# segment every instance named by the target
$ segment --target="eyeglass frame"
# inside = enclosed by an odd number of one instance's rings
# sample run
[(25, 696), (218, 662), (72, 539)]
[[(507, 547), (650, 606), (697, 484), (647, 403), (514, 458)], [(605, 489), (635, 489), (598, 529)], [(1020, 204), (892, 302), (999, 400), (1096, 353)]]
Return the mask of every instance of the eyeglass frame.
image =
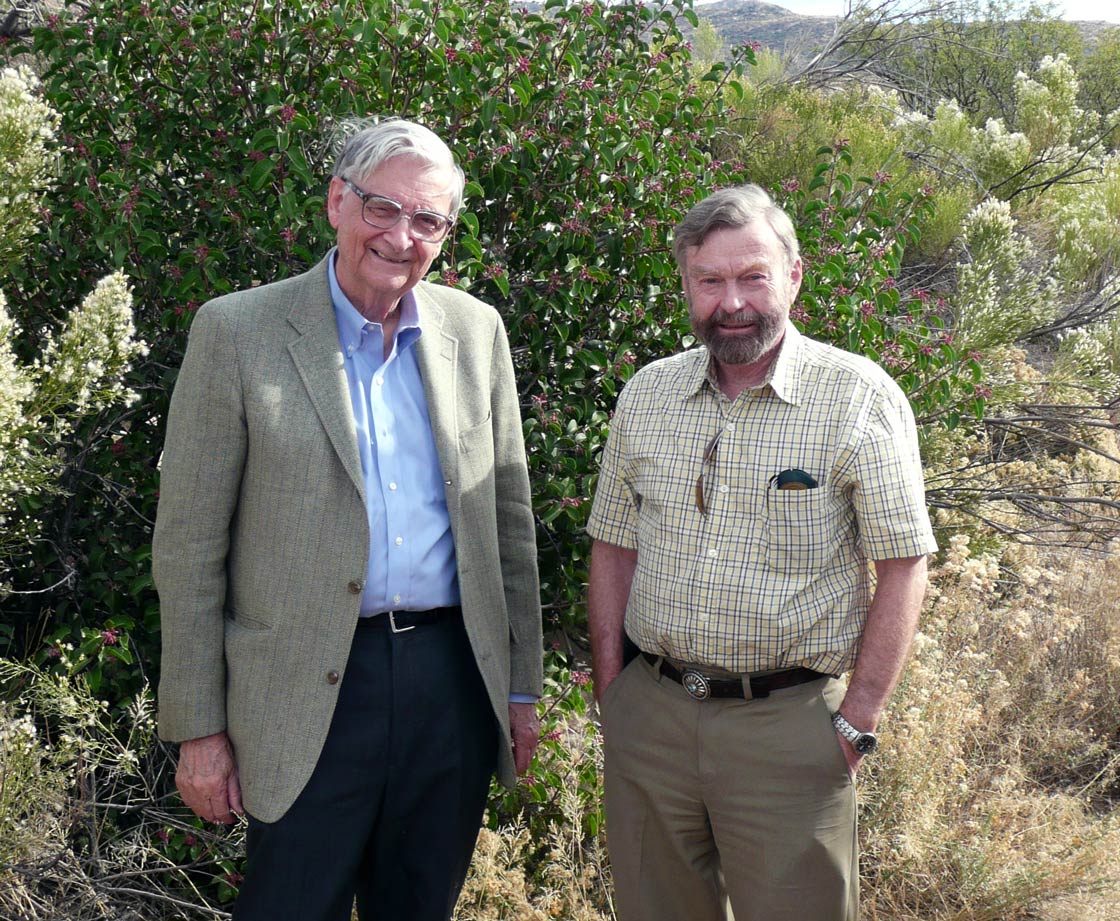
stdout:
[[(358, 197), (362, 204), (361, 215), (363, 222), (372, 227), (382, 230), (392, 229), (402, 220), (407, 218), (409, 222), (409, 231), (412, 236), (424, 242), (439, 243), (446, 239), (456, 221), (452, 217), (430, 209), (419, 208), (407, 213), (402, 204), (386, 196), (362, 190), (350, 179), (340, 177), (345, 185)], [(398, 210), (396, 219), (387, 225), (377, 224), (367, 217), (366, 210), (370, 200), (375, 200), (395, 206)], [(418, 214), (427, 215), (444, 221), (444, 231), (437, 239), (418, 235), (415, 230), (414, 218)]]
[(708, 442), (702, 455), (699, 474), (695, 482), (694, 497), (698, 509), (705, 518), (708, 516), (708, 507), (705, 500), (704, 487), (704, 481), (705, 469), (714, 459), (718, 445), (725, 428), (721, 426)]

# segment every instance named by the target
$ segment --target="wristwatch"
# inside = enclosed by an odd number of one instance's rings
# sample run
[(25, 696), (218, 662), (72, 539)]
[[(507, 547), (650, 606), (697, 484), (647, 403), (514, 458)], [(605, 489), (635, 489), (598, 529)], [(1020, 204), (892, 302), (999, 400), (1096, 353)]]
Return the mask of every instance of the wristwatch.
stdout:
[(873, 733), (860, 731), (851, 725), (838, 711), (832, 717), (832, 722), (836, 730), (851, 743), (856, 752), (861, 755), (866, 755), (874, 752), (878, 744), (877, 738)]

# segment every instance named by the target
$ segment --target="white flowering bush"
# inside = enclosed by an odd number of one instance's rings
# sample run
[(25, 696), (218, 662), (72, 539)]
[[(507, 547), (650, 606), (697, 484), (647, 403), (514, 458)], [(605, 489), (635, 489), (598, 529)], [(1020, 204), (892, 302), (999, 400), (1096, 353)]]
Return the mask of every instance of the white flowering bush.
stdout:
[(36, 95), (39, 80), (25, 67), (5, 67), (0, 73), (0, 267), (8, 262), (37, 227), (39, 196), (53, 174), (50, 145), (59, 124), (59, 116)]
[(1029, 239), (1018, 231), (1008, 203), (991, 197), (978, 205), (967, 217), (963, 229), (962, 240), (968, 259), (958, 265), (957, 289), (954, 296), (960, 339), (971, 349), (982, 349), (1013, 342), (1025, 333), (1051, 319), (1056, 308), (1055, 286), (1046, 266)]
[(150, 753), (155, 737), (155, 709), (152, 691), (145, 685), (132, 700), (115, 707), (93, 694), (83, 676), (70, 677), (0, 658), (0, 685), (7, 700), (0, 701), (0, 917), (34, 921), (127, 921), (171, 917), (156, 910), (166, 898), (161, 889), (169, 875), (184, 875), (166, 853), (152, 843), (160, 840), (151, 827), (168, 819), (157, 807), (163, 782), (153, 770)]
[[(22, 503), (32, 495), (57, 489), (57, 477), (65, 462), (65, 441), (81, 418), (111, 404), (136, 400), (124, 381), (134, 359), (146, 353), (146, 345), (135, 336), (131, 293), (124, 275), (118, 271), (101, 280), (80, 305), (69, 313), (58, 331), (43, 331), (37, 357), (24, 364), (16, 352), (24, 332), (10, 312), (7, 299), (0, 291), (0, 596), (11, 556), (35, 537), (36, 521), (23, 513)], [(58, 125), (58, 116), (33, 94), (38, 82), (26, 68), (5, 68), (0, 76), (0, 266), (8, 265), (37, 224), (40, 194), (49, 181), (49, 144)]]
[(1113, 318), (1107, 323), (1076, 329), (1061, 338), (1054, 376), (1075, 384), (1104, 406), (1120, 398), (1120, 352), (1117, 352), (1118, 338), (1117, 320)]
[(973, 167), (977, 176), (985, 188), (1004, 194), (1005, 180), (1021, 175), (1027, 170), (1032, 158), (1032, 148), (1029, 140), (1023, 132), (1009, 130), (1001, 119), (988, 119), (983, 128), (971, 128), (971, 148)]
[(1032, 147), (1037, 150), (1053, 149), (1063, 145), (1076, 145), (1093, 129), (1098, 118), (1077, 105), (1080, 83), (1076, 72), (1065, 53), (1054, 56), (1046, 55), (1039, 63), (1034, 78), (1021, 71), (1015, 77), (1015, 91), (1017, 106), (1017, 118), (1020, 129), (1029, 139)]
[(1052, 229), (1048, 241), (1055, 253), (1055, 272), (1071, 295), (1083, 290), (1100, 291), (1108, 281), (1107, 275), (1120, 269), (1120, 235), (1116, 232), (1120, 224), (1120, 156), (1115, 152), (1101, 159), (1099, 176), (1093, 182), (1057, 190), (1040, 203), (1040, 214), (1045, 226)]

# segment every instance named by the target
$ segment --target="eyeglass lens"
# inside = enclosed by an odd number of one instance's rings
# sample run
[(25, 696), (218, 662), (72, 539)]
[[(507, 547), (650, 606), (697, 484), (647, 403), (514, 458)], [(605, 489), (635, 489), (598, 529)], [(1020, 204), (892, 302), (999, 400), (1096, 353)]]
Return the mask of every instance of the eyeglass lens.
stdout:
[(420, 210), (415, 211), (410, 215), (405, 215), (400, 205), (388, 199), (377, 197), (371, 197), (365, 201), (363, 214), (367, 222), (384, 230), (393, 227), (404, 217), (408, 216), (413, 233), (419, 238), (427, 240), (437, 240), (442, 238), (447, 231), (449, 226), (446, 217), (435, 212)]
[(719, 441), (724, 429), (720, 428), (707, 443), (702, 456), (700, 472), (695, 484), (695, 501), (702, 515), (707, 516), (708, 510), (705, 499), (704, 484), (704, 475), (706, 467), (714, 458)]

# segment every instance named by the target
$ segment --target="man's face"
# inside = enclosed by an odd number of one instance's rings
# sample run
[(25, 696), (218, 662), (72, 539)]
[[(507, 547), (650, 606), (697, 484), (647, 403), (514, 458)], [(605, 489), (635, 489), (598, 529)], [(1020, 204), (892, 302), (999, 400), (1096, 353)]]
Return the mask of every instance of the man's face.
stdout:
[[(400, 298), (426, 276), (443, 244), (416, 240), (410, 233), (410, 221), (403, 219), (390, 229), (375, 228), (362, 220), (363, 202), (338, 177), (331, 180), (327, 206), (331, 225), (337, 232), (338, 254), (335, 268), (340, 287), (359, 311), (370, 319), (380, 320), (395, 308)], [(399, 155), (384, 162), (367, 177), (347, 177), (363, 191), (392, 199), (402, 205), (406, 215), (420, 208), (448, 215), (451, 207), (451, 190), (454, 179), (450, 170), (431, 166), (413, 157)]]
[(790, 267), (780, 242), (766, 220), (760, 219), (740, 228), (717, 228), (707, 236), (701, 245), (686, 249), (682, 278), (693, 330), (718, 362), (725, 365), (770, 364), (781, 341), (790, 309), (799, 289), (802, 273), (800, 258)]

